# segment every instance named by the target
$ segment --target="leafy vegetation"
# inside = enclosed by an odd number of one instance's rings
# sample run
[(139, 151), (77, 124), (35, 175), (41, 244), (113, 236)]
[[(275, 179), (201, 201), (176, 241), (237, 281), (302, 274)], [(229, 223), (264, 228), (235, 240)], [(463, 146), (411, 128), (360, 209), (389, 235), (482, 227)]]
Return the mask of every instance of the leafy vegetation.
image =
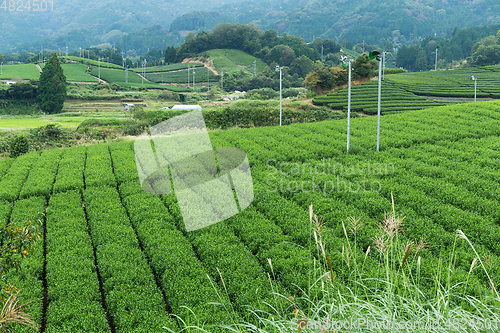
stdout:
[(88, 74), (87, 71), (88, 66), (84, 64), (61, 64), (61, 66), (68, 82), (74, 81), (81, 82), (98, 82), (97, 78), (94, 77)]
[(61, 56), (61, 59), (67, 59), (73, 61), (79, 62), (83, 64), (95, 66), (99, 66), (108, 68), (108, 67), (116, 69), (123, 69), (123, 67), (119, 65), (113, 63), (102, 61), (104, 60), (98, 61), (93, 59), (89, 59), (75, 56)]
[(34, 64), (28, 64), (6, 65), (5, 62), (2, 66), (2, 75), (0, 75), (0, 79), (9, 79), (18, 78), (26, 80), (38, 80), (40, 76), (40, 72)]
[[(45, 242), (34, 247), (22, 273), (9, 272), (9, 281), (19, 281), (22, 301), (36, 300), (30, 312), (37, 323), (46, 322), (46, 330), (152, 331), (166, 327), (174, 332), (189, 326), (203, 328), (211, 332), (225, 332), (228, 328), (277, 330), (276, 325), (292, 325), (294, 320), (344, 320), (362, 307), (362, 313), (384, 321), (390, 314), (388, 308), (376, 306), (377, 301), (391, 302), (392, 309), (401, 309), (409, 302), (416, 308), (389, 318), (397, 321), (417, 319), (424, 314), (417, 309), (432, 305), (431, 318), (447, 321), (455, 314), (471, 319), (490, 312), (497, 315), (499, 300), (493, 287), (500, 276), (500, 229), (496, 223), (499, 208), (498, 169), (499, 102), (482, 102), (441, 107), (381, 117), (381, 152), (375, 152), (376, 120), (373, 116), (351, 120), (351, 152), (345, 153), (345, 121), (330, 121), (284, 126), (209, 132), (214, 147), (234, 146), (246, 150), (251, 167), (255, 197), (251, 206), (226, 221), (187, 233), (175, 195), (154, 195), (142, 191), (138, 178), (132, 142), (121, 142), (27, 154), (0, 162), (0, 218), (33, 217), (48, 206)], [(344, 305), (348, 312), (326, 311), (334, 301)], [(200, 193), (202, 206), (212, 193)], [(265, 102), (242, 101), (246, 107)], [(255, 314), (268, 314), (271, 319), (264, 320)], [(46, 196), (49, 183), (53, 183), (53, 192)], [(72, 253), (74, 244), (80, 244), (78, 253)], [(64, 260), (68, 254), (80, 260)], [(382, 221), (381, 227), (368, 222)], [(81, 313), (92, 314), (89, 321)], [(436, 307), (446, 299), (446, 306)], [(42, 301), (46, 289), (47, 303)]]
[(15, 158), (28, 152), (29, 150), (29, 142), (26, 136), (21, 134), (20, 133), (11, 143), (9, 149), (9, 155), (11, 158)]
[(224, 72), (226, 74), (237, 73), (242, 71), (249, 75), (249, 76), (253, 76), (254, 72), (254, 66), (253, 62), (256, 61), (256, 74), (258, 75), (262, 74), (262, 72), (266, 65), (263, 61), (244, 52), (238, 50), (230, 49), (215, 49), (207, 51), (207, 52), (211, 59), (213, 59), (213, 64), (218, 73)]
[(67, 96), (66, 85), (66, 77), (63, 72), (59, 58), (54, 54), (48, 61), (43, 70), (40, 76), (39, 86), (37, 95), (40, 105), (40, 109), (49, 114), (58, 113), (62, 110), (64, 102)]

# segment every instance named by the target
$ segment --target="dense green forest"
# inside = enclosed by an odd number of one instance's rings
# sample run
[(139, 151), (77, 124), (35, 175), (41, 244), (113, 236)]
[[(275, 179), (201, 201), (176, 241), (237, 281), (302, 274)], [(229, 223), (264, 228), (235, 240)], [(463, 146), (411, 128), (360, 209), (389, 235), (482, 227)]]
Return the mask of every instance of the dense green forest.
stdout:
[[(125, 34), (129, 34), (152, 25), (160, 25), (167, 29), (174, 19), (186, 13), (197, 10), (211, 10), (227, 3), (235, 3), (242, 0), (206, 0), (202, 1), (190, 0), (148, 1), (88, 0), (73, 0), (71, 1), (58, 1), (44, 11), (27, 10), (21, 11), (9, 9), (9, 0), (5, 9), (0, 11), (0, 22), (5, 22), (0, 30), (0, 52), (12, 52), (33, 51), (29, 45), (43, 39), (45, 44), (52, 41), (58, 42), (57, 37), (62, 35), (63, 39), (51, 48), (56, 50), (60, 48), (70, 47), (69, 51), (75, 51), (80, 47), (84, 48), (105, 42), (111, 42), (118, 37)], [(68, 44), (68, 34), (74, 34), (73, 30), (79, 31), (83, 29), (88, 37), (81, 36), (77, 39), (70, 39), (78, 45)], [(97, 43), (88, 39), (99, 39)]]
[(478, 0), (474, 1), (456, 0), (443, 1), (431, 0), (392, 0), (384, 1), (368, 0), (360, 2), (348, 1), (289, 0), (285, 2), (277, 0), (263, 0), (259, 1), (248, 1), (224, 5), (210, 12), (199, 11), (187, 13), (173, 21), (169, 31), (182, 30), (200, 31), (212, 29), (216, 23), (229, 22), (221, 16), (219, 22), (216, 13), (231, 14), (234, 22), (243, 24), (252, 23), (263, 30), (274, 29), (280, 34), (285, 33), (301, 37), (310, 42), (314, 37), (333, 38), (339, 41), (346, 39), (355, 44), (362, 42), (383, 46), (388, 40), (396, 46), (419, 42), (427, 36), (447, 37), (451, 35), (455, 27), (460, 28), (488, 24), (500, 23), (500, 3), (495, 0)]
[(404, 45), (398, 49), (396, 59), (396, 66), (403, 67), (411, 71), (427, 70), (435, 68), (436, 57), (435, 54), (437, 47), (438, 57), (437, 68), (448, 68), (452, 66), (454, 62), (458, 65), (458, 60), (464, 59), (468, 60), (467, 65), (472, 66), (492, 65), (500, 62), (500, 46), (498, 42), (500, 26), (500, 24), (494, 24), (489, 26), (481, 26), (458, 29), (454, 29), (451, 38), (433, 37), (427, 37), (420, 43), (408, 46)]
[[(0, 10), (0, 20), (8, 20), (10, 24), (4, 26), (0, 33), (0, 52), (9, 53), (35, 52), (42, 47), (56, 50), (68, 48), (70, 52), (102, 44), (116, 44), (129, 57), (142, 55), (152, 48), (162, 50), (169, 46), (180, 46), (189, 30), (195, 33), (203, 31), (211, 32), (218, 23), (254, 24), (263, 31), (274, 30), (281, 36), (286, 34), (300, 37), (309, 42), (318, 37), (337, 40), (341, 44), (344, 40), (354, 45), (359, 44), (383, 47), (388, 41), (396, 48), (404, 45), (419, 44), (428, 36), (451, 38), (455, 29), (500, 23), (500, 3), (496, 0), (449, 0), (445, 1), (431, 0), (389, 0), (382, 2), (375, 0), (367, 0), (360, 2), (341, 0), (331, 1), (309, 0), (273, 0), (243, 1), (215, 0), (196, 2), (189, 0), (152, 3), (119, 3), (108, 0), (98, 3), (91, 1), (84, 3), (78, 1), (58, 4), (52, 13), (23, 16), (18, 13), (5, 13)], [(477, 40), (471, 39), (470, 49)]]

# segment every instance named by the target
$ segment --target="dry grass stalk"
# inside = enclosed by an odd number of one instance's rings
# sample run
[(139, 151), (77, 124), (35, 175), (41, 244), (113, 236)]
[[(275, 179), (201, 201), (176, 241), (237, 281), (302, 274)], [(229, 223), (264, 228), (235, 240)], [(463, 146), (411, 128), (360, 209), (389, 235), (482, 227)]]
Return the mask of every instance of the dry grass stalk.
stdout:
[(479, 258), (475, 257), (472, 262), (470, 267), (469, 274), (471, 273), (475, 266), (478, 261), (478, 259)]
[(402, 261), (401, 268), (403, 268), (405, 263), (411, 252), (414, 244), (413, 242), (408, 242), (406, 246), (405, 254)]
[(24, 307), (31, 302), (20, 304), (19, 305), (17, 297), (20, 291), (16, 290), (11, 293), (9, 297), (4, 304), (2, 311), (0, 314), (0, 328), (3, 329), (6, 325), (13, 324), (19, 324), (23, 325), (28, 326), (36, 330), (39, 325), (28, 316), (30, 315), (22, 311), (23, 307)]

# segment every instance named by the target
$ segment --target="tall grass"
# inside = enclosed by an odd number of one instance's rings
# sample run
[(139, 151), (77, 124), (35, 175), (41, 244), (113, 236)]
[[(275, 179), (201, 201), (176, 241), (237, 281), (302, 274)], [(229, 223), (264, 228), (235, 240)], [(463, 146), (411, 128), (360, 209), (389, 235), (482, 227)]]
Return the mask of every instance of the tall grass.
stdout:
[[(336, 279), (331, 266), (342, 264), (331, 261), (322, 237), (325, 231), (324, 224), (313, 212), (313, 206), (310, 207), (311, 236), (315, 243), (317, 252), (312, 260), (310, 286), (298, 296), (288, 296), (275, 293), (276, 304), (268, 304), (268, 310), (247, 310), (251, 320), (243, 322), (221, 323), (215, 327), (183, 327), (185, 332), (209, 332), (222, 330), (228, 332), (410, 332), (477, 332), (498, 331), (500, 323), (500, 298), (495, 285), (473, 244), (461, 230), (457, 230), (453, 250), (440, 258), (438, 267), (434, 267), (432, 284), (421, 276), (422, 260), (419, 254), (426, 246), (425, 240), (409, 241), (400, 235), (404, 217), (396, 215), (393, 202), (392, 210), (379, 225), (379, 233), (373, 239), (373, 246), (361, 253), (357, 247), (357, 235), (364, 225), (359, 218), (351, 218), (342, 224), (345, 241), (342, 248), (342, 259), (349, 273), (347, 279)], [(475, 255), (465, 280), (452, 284), (452, 278), (455, 272), (455, 250), (458, 242), (466, 242)], [(476, 266), (485, 273), (488, 283), (479, 297), (467, 294), (469, 278)], [(367, 261), (375, 262), (375, 266), (368, 265)], [(429, 285), (435, 286), (429, 290)]]

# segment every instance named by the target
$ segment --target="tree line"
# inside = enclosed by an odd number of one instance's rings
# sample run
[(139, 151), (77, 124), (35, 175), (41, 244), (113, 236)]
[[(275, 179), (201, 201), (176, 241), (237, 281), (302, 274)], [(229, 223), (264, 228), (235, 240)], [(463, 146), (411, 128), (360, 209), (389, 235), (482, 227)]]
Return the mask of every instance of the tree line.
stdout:
[(495, 36), (500, 29), (500, 24), (495, 24), (488, 26), (481, 26), (458, 29), (454, 28), (451, 38), (446, 39), (441, 37), (427, 37), (420, 43), (407, 46), (403, 45), (397, 50), (396, 61), (396, 66), (405, 68), (411, 71), (422, 71), (434, 69), (436, 65), (436, 49), (438, 53), (437, 67), (442, 69), (451, 67), (455, 61), (466, 59), (469, 66), (477, 66), (498, 64), (500, 61), (499, 56), (500, 52), (497, 35)]

